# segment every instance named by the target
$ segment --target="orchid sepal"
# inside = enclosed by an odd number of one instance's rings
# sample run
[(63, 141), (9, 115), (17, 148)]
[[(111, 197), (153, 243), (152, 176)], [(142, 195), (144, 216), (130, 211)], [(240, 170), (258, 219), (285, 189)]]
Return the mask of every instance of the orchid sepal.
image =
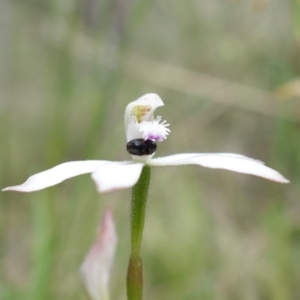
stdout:
[(187, 153), (185, 154), (177, 154), (160, 158), (155, 158), (150, 161), (150, 165), (155, 167), (162, 166), (172, 166), (189, 165), (193, 164), (216, 169), (223, 169), (233, 171), (240, 173), (249, 174), (257, 176), (262, 177), (269, 180), (281, 183), (289, 183), (289, 181), (285, 178), (278, 172), (264, 165), (264, 163), (258, 160), (241, 155), (232, 153)]

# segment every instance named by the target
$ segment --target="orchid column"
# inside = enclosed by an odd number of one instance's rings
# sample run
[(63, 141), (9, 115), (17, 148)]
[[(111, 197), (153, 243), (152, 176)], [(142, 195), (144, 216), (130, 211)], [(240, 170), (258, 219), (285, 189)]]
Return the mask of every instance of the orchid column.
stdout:
[[(126, 109), (125, 114), (125, 126), (127, 141), (127, 150), (131, 153), (137, 155), (132, 155), (133, 160), (146, 163), (150, 161), (156, 148), (156, 142), (163, 141), (167, 136), (170, 130), (165, 126), (169, 126), (164, 122), (160, 123), (161, 117), (153, 118), (153, 113), (156, 107), (164, 105), (162, 101), (156, 94), (148, 94), (147, 97), (143, 97), (129, 104)], [(132, 192), (131, 211), (131, 251), (128, 269), (127, 280), (127, 294), (128, 300), (142, 300), (143, 284), (141, 250), (142, 238), (144, 226), (147, 201), (151, 175), (151, 170), (149, 165), (145, 164), (142, 170), (141, 175), (137, 183), (133, 188)]]

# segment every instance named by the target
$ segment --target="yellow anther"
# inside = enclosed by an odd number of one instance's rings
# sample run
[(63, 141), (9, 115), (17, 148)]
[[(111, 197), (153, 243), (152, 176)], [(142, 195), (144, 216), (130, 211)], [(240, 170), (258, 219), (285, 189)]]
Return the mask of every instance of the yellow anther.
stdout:
[(132, 113), (136, 118), (138, 123), (145, 119), (144, 118), (142, 118), (150, 114), (151, 114), (152, 109), (151, 106), (145, 105), (138, 105), (134, 107)]

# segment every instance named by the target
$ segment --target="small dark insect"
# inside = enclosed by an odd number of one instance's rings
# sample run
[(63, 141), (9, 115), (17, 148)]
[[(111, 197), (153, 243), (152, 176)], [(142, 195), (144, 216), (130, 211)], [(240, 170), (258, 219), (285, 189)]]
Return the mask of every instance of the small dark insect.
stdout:
[(157, 147), (156, 143), (152, 140), (134, 139), (127, 143), (127, 150), (129, 154), (140, 156), (146, 155), (150, 155), (154, 153), (156, 151)]

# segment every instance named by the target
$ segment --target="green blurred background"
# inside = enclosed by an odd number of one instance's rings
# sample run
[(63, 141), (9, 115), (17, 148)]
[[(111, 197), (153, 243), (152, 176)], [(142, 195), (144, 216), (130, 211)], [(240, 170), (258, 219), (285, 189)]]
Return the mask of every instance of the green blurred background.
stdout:
[[(300, 82), (298, 78), (300, 67), (300, 0), (220, 0), (188, 1), (170, 0), (87, 0), (83, 1), (59, 0), (0, 0), (0, 187), (21, 183), (31, 175), (66, 161), (91, 159), (118, 160), (131, 159), (125, 150), (123, 115), (127, 103), (148, 92), (158, 93), (166, 104), (156, 112), (171, 124), (171, 133), (167, 141), (159, 145), (156, 156), (185, 152), (235, 152), (262, 160), (292, 181), (287, 185), (280, 185), (257, 177), (193, 166), (154, 170), (143, 245), (145, 300), (162, 299), (185, 300), (212, 299), (244, 300), (265, 299), (300, 299), (300, 183), (300, 123)], [(126, 299), (125, 282), (129, 251), (129, 220), (130, 190), (125, 190), (103, 195), (97, 194), (89, 175), (69, 180), (57, 186), (31, 194), (1, 193), (0, 202), (0, 299), (9, 300), (87, 299), (79, 282), (78, 269), (94, 238), (98, 223), (107, 207), (112, 207), (119, 239), (110, 287), (113, 300)]]

